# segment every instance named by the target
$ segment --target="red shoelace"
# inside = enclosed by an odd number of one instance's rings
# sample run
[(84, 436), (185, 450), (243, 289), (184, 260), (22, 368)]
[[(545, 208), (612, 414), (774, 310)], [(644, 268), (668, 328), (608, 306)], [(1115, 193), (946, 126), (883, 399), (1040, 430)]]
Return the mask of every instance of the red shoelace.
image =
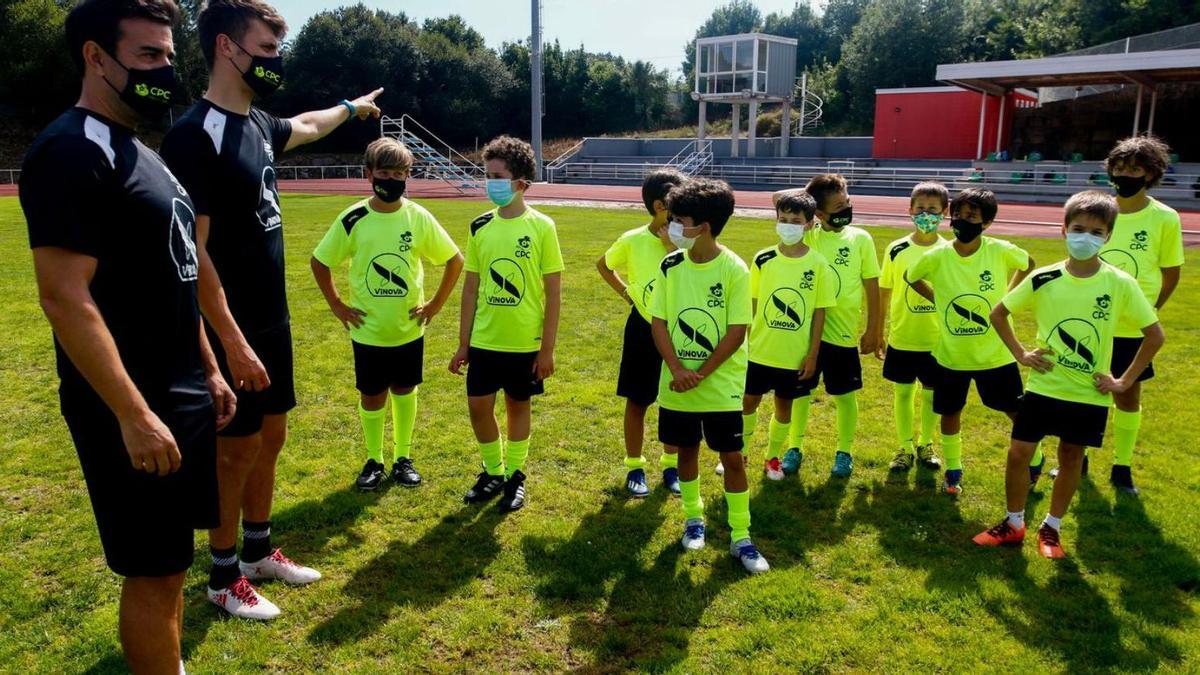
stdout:
[(258, 603), (258, 597), (254, 588), (246, 577), (239, 577), (228, 589), (231, 594), (245, 605), (254, 606)]

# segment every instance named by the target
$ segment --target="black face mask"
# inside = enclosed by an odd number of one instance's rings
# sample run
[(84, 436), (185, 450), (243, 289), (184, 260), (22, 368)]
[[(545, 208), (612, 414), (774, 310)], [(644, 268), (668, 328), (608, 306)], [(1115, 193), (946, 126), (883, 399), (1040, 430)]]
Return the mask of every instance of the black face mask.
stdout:
[(840, 229), (850, 224), (853, 216), (853, 210), (851, 205), (834, 213), (829, 214), (828, 221), (828, 225), (835, 229)]
[(401, 199), (406, 189), (406, 181), (403, 179), (389, 178), (373, 178), (372, 181), (373, 190), (376, 196), (385, 203), (393, 203)]
[(955, 235), (958, 241), (964, 244), (968, 244), (972, 242), (980, 236), (983, 230), (983, 223), (974, 223), (968, 220), (960, 218), (953, 218), (951, 222), (951, 228)]
[(118, 90), (105, 76), (104, 81), (119, 94), (120, 99), (147, 122), (158, 122), (169, 109), (178, 86), (174, 68), (172, 64), (150, 69), (127, 68), (114, 55), (112, 60), (127, 72), (127, 82), (123, 90)]
[(283, 56), (268, 57), (251, 54), (238, 43), (234, 42), (237, 47), (252, 58), (247, 70), (242, 72), (243, 79), (258, 98), (266, 98), (273, 94), (282, 86), (284, 79)]
[(1117, 194), (1123, 198), (1128, 198), (1134, 196), (1144, 188), (1147, 182), (1145, 177), (1117, 176), (1110, 175), (1109, 180), (1116, 190)]

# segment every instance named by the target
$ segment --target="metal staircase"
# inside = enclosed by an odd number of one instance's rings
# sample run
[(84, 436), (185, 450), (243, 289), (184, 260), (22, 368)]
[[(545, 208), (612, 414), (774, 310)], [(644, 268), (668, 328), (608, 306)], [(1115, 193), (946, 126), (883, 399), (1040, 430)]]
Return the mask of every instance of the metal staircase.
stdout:
[(700, 175), (710, 168), (713, 162), (712, 141), (708, 140), (697, 139), (688, 142), (666, 165), (673, 168), (690, 177)]
[(806, 130), (810, 130), (823, 125), (822, 119), (823, 115), (823, 98), (808, 88), (807, 73), (803, 73), (796, 88), (797, 98), (799, 102), (799, 113), (797, 117), (795, 135), (803, 136)]
[(484, 191), (484, 170), (459, 153), (408, 114), (404, 114), (399, 118), (381, 117), (380, 124), (381, 136), (396, 138), (406, 145), (415, 158), (410, 175), (414, 178), (441, 180), (463, 194), (472, 194)]

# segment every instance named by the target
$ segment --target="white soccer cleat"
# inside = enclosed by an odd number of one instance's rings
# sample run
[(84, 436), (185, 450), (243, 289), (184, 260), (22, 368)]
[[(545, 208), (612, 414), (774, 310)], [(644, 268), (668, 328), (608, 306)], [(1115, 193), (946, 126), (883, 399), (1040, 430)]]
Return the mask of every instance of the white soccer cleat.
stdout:
[(714, 469), (716, 475), (723, 476), (725, 472), (725, 469), (722, 462), (719, 460)]
[(746, 570), (752, 574), (760, 574), (769, 571), (769, 565), (765, 558), (761, 555), (753, 544), (750, 539), (744, 539), (731, 543), (730, 554), (741, 562)]
[(773, 458), (766, 461), (764, 465), (764, 473), (767, 479), (774, 481), (779, 481), (785, 479), (785, 474), (782, 467), (781, 460), (778, 458)]
[(682, 546), (687, 550), (699, 550), (705, 548), (705, 526), (703, 520), (689, 520), (686, 525), (684, 534), (681, 539)]
[(242, 574), (251, 581), (270, 580), (277, 579), (293, 585), (305, 585), (319, 580), (322, 575), (314, 569), (295, 563), (282, 554), (280, 549), (275, 549), (269, 556), (258, 561), (249, 563), (239, 560), (239, 566)]
[(214, 589), (206, 587), (207, 596), (210, 601), (234, 617), (253, 620), (270, 620), (279, 616), (280, 610), (276, 605), (259, 594), (246, 577), (239, 577), (233, 584), (221, 589)]

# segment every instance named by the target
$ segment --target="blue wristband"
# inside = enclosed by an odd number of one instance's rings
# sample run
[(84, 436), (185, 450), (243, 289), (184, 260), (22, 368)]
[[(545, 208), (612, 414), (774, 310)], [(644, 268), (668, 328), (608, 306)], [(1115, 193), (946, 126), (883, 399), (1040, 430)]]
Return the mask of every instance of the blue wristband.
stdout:
[(339, 103), (344, 106), (348, 109), (350, 117), (354, 117), (357, 111), (355, 106), (349, 101), (344, 99)]

